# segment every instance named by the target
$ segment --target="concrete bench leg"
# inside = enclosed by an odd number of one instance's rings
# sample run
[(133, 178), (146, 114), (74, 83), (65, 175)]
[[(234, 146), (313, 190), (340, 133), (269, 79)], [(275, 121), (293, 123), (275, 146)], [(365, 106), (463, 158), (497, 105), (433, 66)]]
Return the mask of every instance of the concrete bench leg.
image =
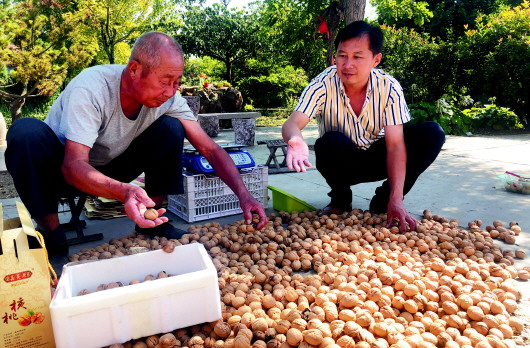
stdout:
[(255, 135), (256, 119), (232, 119), (232, 126), (234, 130), (235, 134), (235, 143), (247, 146), (254, 146)]
[(218, 117), (213, 115), (205, 117), (199, 115), (198, 120), (201, 127), (210, 137), (217, 137), (219, 134), (219, 119)]

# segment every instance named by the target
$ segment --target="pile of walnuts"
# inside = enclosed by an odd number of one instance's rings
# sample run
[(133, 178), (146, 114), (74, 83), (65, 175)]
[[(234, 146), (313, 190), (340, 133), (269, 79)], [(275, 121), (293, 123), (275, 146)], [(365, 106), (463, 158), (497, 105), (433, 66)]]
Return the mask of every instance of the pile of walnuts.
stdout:
[[(320, 216), (313, 212), (271, 215), (268, 225), (259, 231), (241, 221), (225, 226), (215, 223), (191, 226), (188, 233), (174, 244), (202, 243), (208, 251), (218, 272), (221, 298), (222, 318), (215, 322), (176, 330), (163, 336), (170, 339), (172, 345), (162, 345), (158, 335), (110, 346), (114, 348), (209, 347), (229, 348), (252, 347), (272, 348), (279, 347), (367, 347), (425, 348), (430, 347), (516, 347), (514, 337), (523, 331), (523, 321), (514, 314), (521, 294), (516, 285), (516, 278), (527, 280), (530, 274), (527, 269), (515, 269), (514, 260), (525, 256), (523, 250), (501, 250), (493, 240), (501, 238), (509, 244), (522, 231), (515, 222), (505, 227), (499, 220), (483, 229), (480, 221), (470, 222), (466, 230), (455, 220), (448, 220), (425, 211), (416, 231), (400, 233), (397, 226), (386, 227), (386, 214), (376, 215), (357, 209), (347, 213)], [(163, 239), (132, 235), (118, 240), (114, 240), (97, 252), (114, 247), (124, 255), (128, 248), (142, 244), (155, 250), (168, 241)]]
[[(99, 284), (95, 290), (86, 289), (82, 289), (76, 296), (81, 296), (89, 294), (95, 291), (97, 292), (125, 286), (127, 285), (120, 281), (115, 281), (117, 282), (113, 282), (106, 284)], [(156, 276), (151, 274), (146, 275), (143, 280), (134, 279), (130, 281), (128, 285), (133, 285), (138, 284), (143, 282), (152, 281), (157, 279), (161, 279), (166, 278), (174, 276), (164, 271), (160, 271)]]

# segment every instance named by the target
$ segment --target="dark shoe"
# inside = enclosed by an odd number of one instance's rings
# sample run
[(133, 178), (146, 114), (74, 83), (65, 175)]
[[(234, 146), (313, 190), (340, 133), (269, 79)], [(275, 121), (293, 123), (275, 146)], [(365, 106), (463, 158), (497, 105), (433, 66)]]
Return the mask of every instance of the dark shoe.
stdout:
[(369, 209), (370, 212), (378, 214), (383, 214), (387, 212), (387, 208), (388, 202), (381, 199), (376, 195), (375, 194), (370, 202)]
[[(59, 255), (65, 257), (67, 257), (69, 253), (69, 247), (68, 247), (66, 235), (61, 226), (58, 227), (58, 228), (52, 231), (40, 231), (44, 239), (45, 248), (46, 248), (48, 255)], [(39, 248), (41, 247), (36, 238), (29, 238), (29, 248)]]
[(333, 206), (331, 203), (325, 207), (320, 211), (321, 215), (340, 214), (341, 214), (344, 212), (350, 212), (352, 209), (351, 205), (345, 207), (341, 207)]
[[(44, 243), (48, 256), (48, 261), (55, 271), (58, 279), (61, 275), (64, 265), (70, 262), (68, 258), (69, 250), (66, 235), (60, 225), (55, 231), (40, 231), (44, 239)], [(35, 237), (29, 237), (28, 240), (30, 248), (40, 248), (41, 246)]]
[(135, 231), (138, 233), (150, 236), (154, 236), (165, 237), (168, 239), (181, 239), (184, 234), (188, 234), (189, 232), (179, 229), (175, 227), (168, 222), (162, 224), (152, 228), (140, 228), (137, 224), (135, 227)]

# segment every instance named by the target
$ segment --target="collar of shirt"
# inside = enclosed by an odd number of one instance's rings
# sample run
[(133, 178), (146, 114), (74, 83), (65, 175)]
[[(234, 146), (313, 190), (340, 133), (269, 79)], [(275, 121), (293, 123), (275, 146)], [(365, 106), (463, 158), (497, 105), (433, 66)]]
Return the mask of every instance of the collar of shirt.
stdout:
[[(372, 69), (370, 73), (369, 79), (367, 83), (367, 87), (366, 96), (365, 100), (369, 100), (371, 97), (373, 93), (373, 88), (374, 70)], [(343, 98), (349, 103), (349, 98), (346, 93), (342, 81), (339, 76), (336, 70), (335, 71), (335, 78), (337, 79), (340, 93)]]
[[(373, 68), (370, 72), (370, 77), (368, 80), (366, 88), (365, 106), (372, 96), (373, 90), (374, 70)], [(344, 89), (344, 85), (338, 74), (336, 68), (335, 70), (335, 77), (337, 80), (337, 84), (339, 88), (340, 94), (345, 101), (346, 101), (346, 105), (350, 103), (350, 98), (346, 93)], [(361, 109), (361, 114), (364, 109), (364, 106), (362, 110)]]

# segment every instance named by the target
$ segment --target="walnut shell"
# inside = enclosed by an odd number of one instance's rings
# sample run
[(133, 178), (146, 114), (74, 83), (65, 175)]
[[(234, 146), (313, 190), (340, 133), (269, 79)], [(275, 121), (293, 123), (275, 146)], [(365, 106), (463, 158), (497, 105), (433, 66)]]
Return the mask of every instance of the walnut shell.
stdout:
[(149, 348), (154, 348), (157, 344), (158, 346), (159, 341), (159, 337), (157, 335), (153, 335), (146, 338), (146, 343), (148, 347)]
[(250, 344), (250, 340), (247, 335), (242, 334), (235, 337), (234, 342), (234, 348), (247, 348), (251, 346)]
[(225, 338), (229, 337), (231, 332), (231, 328), (229, 324), (225, 322), (222, 321), (218, 321), (214, 327), (214, 332), (221, 338)]
[(251, 327), (253, 331), (259, 331), (264, 332), (267, 330), (268, 326), (266, 319), (262, 318), (257, 318), (252, 322)]
[(144, 212), (144, 216), (146, 219), (153, 220), (157, 219), (159, 215), (157, 210), (153, 208), (149, 208)]
[(310, 329), (302, 332), (303, 338), (304, 341), (311, 345), (316, 346), (320, 345), (322, 343), (323, 339), (323, 335), (321, 331), (317, 329)]
[(286, 334), (287, 342), (288, 343), (293, 346), (297, 346), (303, 341), (303, 337), (302, 332), (301, 333), (298, 329), (292, 328), (290, 328), (287, 332)]
[(177, 344), (177, 340), (175, 336), (171, 333), (166, 333), (159, 338), (159, 345), (160, 345), (165, 348), (166, 347), (172, 347)]

